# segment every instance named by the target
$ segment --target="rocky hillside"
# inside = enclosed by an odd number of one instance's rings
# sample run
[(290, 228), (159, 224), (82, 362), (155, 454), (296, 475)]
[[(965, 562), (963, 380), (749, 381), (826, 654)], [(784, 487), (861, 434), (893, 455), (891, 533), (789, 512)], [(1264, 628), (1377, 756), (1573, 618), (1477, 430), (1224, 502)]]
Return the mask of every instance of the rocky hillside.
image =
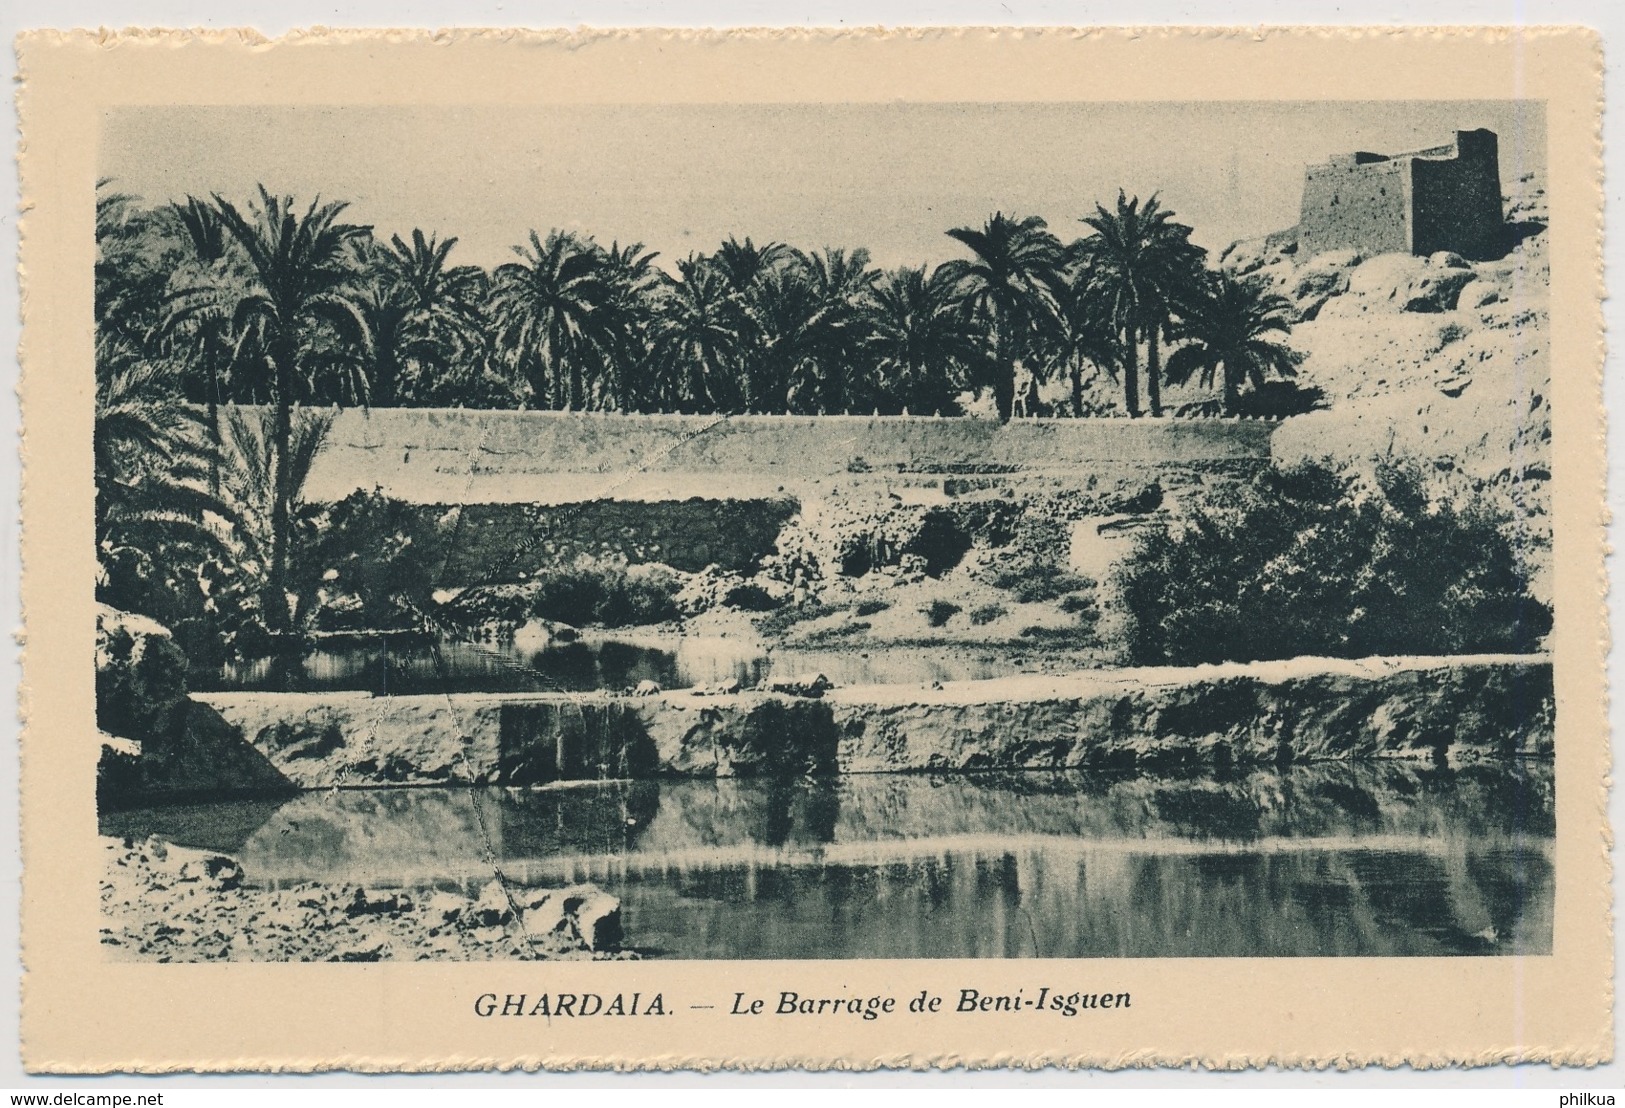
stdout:
[[(1508, 252), (1498, 260), (1471, 262), (1453, 254), (1363, 256), (1347, 249), (1304, 258), (1291, 230), (1235, 243), (1220, 255), (1219, 264), (1234, 274), (1264, 280), (1293, 304), (1294, 326), (1287, 341), (1304, 356), (1296, 384), (1319, 393), (1315, 411), (1288, 419), (1276, 434), (1271, 449), (1277, 462), (1324, 459), (1343, 466), (1363, 466), (1380, 457), (1413, 458), (1435, 475), (1442, 493), (1480, 497), (1506, 516), (1531, 573), (1537, 598), (1551, 598), (1549, 490), (1551, 456), (1548, 207), (1542, 180), (1529, 173), (1506, 198)], [(1165, 408), (1175, 416), (1217, 406), (1215, 392), (1191, 385), (1165, 388)], [(1123, 414), (1120, 386), (1102, 372), (1087, 384), (1085, 408), (1099, 414)], [(1061, 410), (1070, 403), (1063, 381), (1049, 384), (1044, 398)]]
[(1234, 245), (1222, 262), (1239, 274), (1257, 274), (1294, 302), (1298, 318), (1290, 342), (1305, 355), (1298, 383), (1323, 393), (1322, 410), (1287, 421), (1274, 440), (1278, 461), (1324, 458), (1355, 464), (1385, 456), (1414, 458), (1429, 466), (1455, 491), (1479, 494), (1508, 515), (1535, 576), (1536, 595), (1549, 600), (1549, 490), (1551, 454), (1549, 284), (1546, 190), (1528, 174), (1507, 201), (1509, 252), (1500, 260), (1471, 262), (1445, 252), (1424, 258), (1394, 253), (1366, 259), (1348, 250), (1299, 259), (1279, 236)]

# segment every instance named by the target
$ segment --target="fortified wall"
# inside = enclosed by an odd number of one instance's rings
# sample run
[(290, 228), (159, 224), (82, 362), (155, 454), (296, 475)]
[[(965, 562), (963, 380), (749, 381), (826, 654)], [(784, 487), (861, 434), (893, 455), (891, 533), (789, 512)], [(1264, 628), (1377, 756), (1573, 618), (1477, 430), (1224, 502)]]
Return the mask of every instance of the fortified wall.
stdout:
[(1369, 255), (1401, 251), (1421, 255), (1450, 250), (1472, 260), (1497, 256), (1504, 245), (1497, 135), (1486, 129), (1457, 132), (1453, 142), (1426, 149), (1394, 154), (1352, 152), (1306, 168), (1298, 237), (1301, 258), (1333, 250), (1354, 249)]

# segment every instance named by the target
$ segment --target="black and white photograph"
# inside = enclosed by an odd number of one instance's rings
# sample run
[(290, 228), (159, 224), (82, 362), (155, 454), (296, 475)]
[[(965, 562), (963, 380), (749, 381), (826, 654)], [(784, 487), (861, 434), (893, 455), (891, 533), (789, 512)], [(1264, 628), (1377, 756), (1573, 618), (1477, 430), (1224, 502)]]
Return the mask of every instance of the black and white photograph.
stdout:
[(154, 962), (601, 959), (1091, 958), (1541, 955), (1552, 951), (1554, 874), (1550, 349), (1545, 103), (1538, 101), (596, 105), (537, 110), (453, 107), (128, 107), (103, 115), (96, 200), (94, 435), (101, 941), (106, 959)]
[(1582, 30), (883, 29), (43, 32), (20, 39), (23, 737), (20, 750), (22, 1060), (29, 1073), (370, 1073), (863, 1070), (1599, 1066), (1612, 1058), (1600, 41)]

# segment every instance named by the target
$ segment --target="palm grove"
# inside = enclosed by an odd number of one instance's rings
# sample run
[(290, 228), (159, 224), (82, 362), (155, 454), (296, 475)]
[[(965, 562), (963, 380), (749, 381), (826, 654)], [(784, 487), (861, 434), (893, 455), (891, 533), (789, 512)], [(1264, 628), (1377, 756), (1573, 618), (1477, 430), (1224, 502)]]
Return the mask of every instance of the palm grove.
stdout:
[[(345, 219), (346, 204), (296, 201), (264, 190), (248, 205), (220, 197), (150, 207), (105, 185), (98, 190), (95, 289), (97, 394), (95, 444), (99, 594), (105, 602), (158, 617), (184, 639), (253, 652), (252, 638), (298, 632), (320, 592), (320, 581), (295, 580), (332, 524), (300, 492), (336, 406), (454, 406), (635, 412), (960, 414), (964, 396), (991, 396), (1000, 419), (1034, 408), (1038, 383), (1059, 385), (1061, 416), (1101, 415), (1099, 376), (1114, 380), (1127, 415), (1164, 415), (1163, 385), (1198, 380), (1230, 415), (1272, 375), (1291, 376), (1298, 357), (1284, 342), (1291, 306), (1264, 286), (1216, 269), (1160, 201), (1124, 197), (1081, 218), (1079, 238), (1065, 243), (1039, 218), (995, 214), (981, 226), (947, 230), (969, 256), (926, 267), (880, 270), (864, 249), (810, 251), (734, 238), (663, 270), (643, 244), (603, 244), (573, 232), (530, 233), (509, 262), (490, 271), (451, 262), (457, 240), (416, 231), (386, 240)], [(385, 559), (402, 533), (380, 516), (368, 551)], [(1522, 594), (1498, 553), (1494, 594)], [(389, 510), (366, 500), (356, 512)]]

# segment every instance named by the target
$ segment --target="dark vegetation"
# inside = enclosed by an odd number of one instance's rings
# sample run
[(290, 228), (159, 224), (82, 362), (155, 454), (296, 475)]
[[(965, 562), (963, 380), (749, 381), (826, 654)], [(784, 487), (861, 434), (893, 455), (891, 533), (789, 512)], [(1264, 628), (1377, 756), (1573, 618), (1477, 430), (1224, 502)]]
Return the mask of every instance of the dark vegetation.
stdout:
[(1348, 477), (1319, 466), (1264, 471), (1250, 484), (1219, 495), (1184, 521), (1142, 536), (1118, 583), (1130, 618), (1129, 653), (1137, 663), (1182, 665), (1315, 655), (1337, 657), (1534, 651), (1552, 625), (1550, 610), (1529, 595), (1527, 578), (1498, 518), (1476, 503), (1463, 506), (1432, 500), (1420, 471), (1410, 465), (1386, 464), (1370, 479)]

